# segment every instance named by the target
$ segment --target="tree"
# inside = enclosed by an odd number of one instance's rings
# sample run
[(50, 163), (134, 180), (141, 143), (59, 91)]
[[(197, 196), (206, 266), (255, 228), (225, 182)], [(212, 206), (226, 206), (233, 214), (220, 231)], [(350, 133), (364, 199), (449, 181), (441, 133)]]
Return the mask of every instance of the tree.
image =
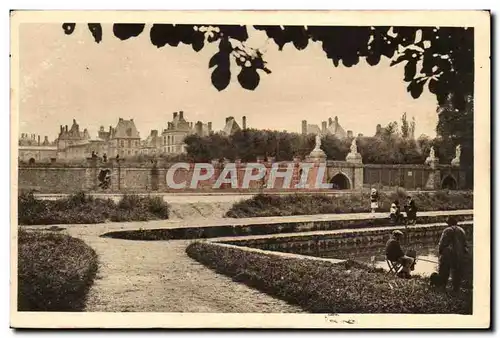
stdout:
[(445, 103), (437, 109), (438, 115), (437, 133), (441, 140), (450, 149), (446, 152), (454, 154), (454, 148), (458, 145), (462, 147), (461, 165), (467, 172), (466, 180), (469, 186), (473, 187), (474, 139), (474, 104), (472, 95), (466, 96), (466, 104), (462, 109), (456, 108), (452, 95), (450, 95)]
[[(274, 41), (281, 51), (286, 44), (293, 44), (298, 51), (308, 47), (309, 41), (320, 42), (327, 58), (332, 60), (333, 65), (337, 67), (340, 63), (349, 68), (359, 63), (363, 57), (370, 66), (378, 65), (382, 57), (390, 58), (392, 66), (404, 62), (404, 80), (407, 84), (407, 89), (413, 98), (419, 98), (426, 84), (442, 105), (452, 93), (453, 105), (460, 110), (464, 108), (466, 103), (465, 98), (473, 93), (474, 73), (473, 45), (474, 33), (472, 28), (462, 27), (397, 27), (379, 26), (375, 27), (349, 26), (252, 26), (258, 30), (264, 31), (268, 37)], [(238, 81), (243, 88), (253, 90), (259, 85), (261, 73), (271, 73), (260, 50), (248, 47), (245, 42), (248, 38), (247, 26), (237, 25), (217, 25), (201, 24), (193, 25), (153, 24), (149, 32), (151, 43), (158, 48), (168, 46), (176, 47), (181, 43), (192, 46), (193, 50), (198, 52), (208, 43), (218, 43), (219, 50), (208, 62), (209, 68), (214, 68), (211, 76), (212, 84), (219, 90), (224, 90), (229, 84), (231, 73), (230, 58), (234, 59), (239, 70)], [(133, 24), (122, 23), (113, 25), (113, 32), (116, 37), (123, 40), (139, 36), (145, 30), (145, 24)], [(99, 43), (103, 40), (101, 23), (89, 23), (88, 27), (96, 42)], [(66, 34), (72, 34), (75, 28), (75, 23), (64, 23), (62, 26)]]
[(409, 138), (410, 130), (409, 124), (407, 120), (407, 116), (406, 112), (404, 113), (403, 114), (401, 120), (401, 134), (404, 139), (405, 139)]

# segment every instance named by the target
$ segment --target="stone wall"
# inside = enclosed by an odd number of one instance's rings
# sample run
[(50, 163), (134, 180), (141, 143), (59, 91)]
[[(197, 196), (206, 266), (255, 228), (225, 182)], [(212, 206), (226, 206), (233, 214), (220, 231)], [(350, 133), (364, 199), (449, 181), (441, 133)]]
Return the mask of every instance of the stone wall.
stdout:
[[(214, 191), (213, 186), (224, 171), (224, 163), (214, 163), (215, 169), (214, 175), (208, 180), (204, 180), (191, 187), (191, 181), (194, 171), (194, 164), (190, 164), (190, 169), (177, 169), (172, 177), (175, 183), (188, 183), (184, 189), (176, 189), (167, 186), (166, 175), (173, 163), (154, 162), (130, 163), (115, 160), (105, 163), (90, 159), (79, 164), (49, 163), (19, 164), (19, 190), (34, 190), (44, 193), (71, 193), (77, 191), (110, 192), (172, 192), (195, 191)], [(251, 170), (246, 163), (236, 163), (237, 179), (236, 189), (229, 183), (223, 184), (219, 190), (234, 191), (270, 192), (306, 190), (312, 192), (325, 190), (313, 188), (321, 171), (320, 165), (326, 165), (322, 183), (335, 183), (335, 189), (350, 189), (359, 190), (366, 186), (401, 186), (409, 190), (424, 189), (430, 190), (441, 189), (446, 184), (455, 184), (455, 190), (465, 187), (465, 178), (462, 171), (455, 167), (443, 166), (432, 168), (421, 165), (366, 165), (341, 161), (328, 161), (324, 163), (312, 163), (307, 182), (308, 189), (295, 189), (300, 180), (300, 161), (291, 162), (283, 162), (278, 164), (271, 162), (262, 162), (267, 170), (263, 180), (250, 181), (249, 188), (243, 188), (244, 173)], [(291, 187), (285, 188), (283, 177), (276, 177), (273, 188), (266, 186), (273, 164), (278, 166), (278, 172), (292, 171)], [(109, 175), (109, 186), (102, 187), (102, 177)]]

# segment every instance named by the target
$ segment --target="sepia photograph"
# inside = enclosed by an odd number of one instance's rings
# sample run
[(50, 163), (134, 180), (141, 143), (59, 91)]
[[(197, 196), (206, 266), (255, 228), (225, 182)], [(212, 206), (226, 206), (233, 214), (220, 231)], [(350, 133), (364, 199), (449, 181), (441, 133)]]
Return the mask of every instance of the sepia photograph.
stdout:
[(490, 13), (486, 11), (439, 11), (183, 12), (11, 11), (11, 327), (20, 328), (486, 328), (490, 327)]

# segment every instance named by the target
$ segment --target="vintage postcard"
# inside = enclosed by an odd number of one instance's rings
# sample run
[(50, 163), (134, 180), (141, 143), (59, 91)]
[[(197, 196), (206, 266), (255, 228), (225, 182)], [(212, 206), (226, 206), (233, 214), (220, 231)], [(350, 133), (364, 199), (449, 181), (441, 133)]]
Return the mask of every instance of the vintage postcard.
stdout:
[(191, 11), (102, 11), (11, 11), (11, 253), (11, 327), (24, 328), (490, 328), (490, 13), (486, 11)]

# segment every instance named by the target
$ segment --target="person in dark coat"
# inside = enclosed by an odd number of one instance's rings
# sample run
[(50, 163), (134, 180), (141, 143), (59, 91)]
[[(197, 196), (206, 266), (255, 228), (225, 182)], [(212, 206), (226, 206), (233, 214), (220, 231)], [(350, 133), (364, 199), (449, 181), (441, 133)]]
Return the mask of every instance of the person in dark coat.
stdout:
[(386, 257), (389, 261), (394, 262), (401, 264), (403, 268), (400, 273), (400, 277), (410, 278), (410, 272), (415, 262), (415, 257), (411, 257), (405, 254), (401, 247), (401, 241), (405, 235), (399, 230), (394, 230), (389, 240), (386, 245)]
[(415, 202), (411, 196), (409, 194), (407, 197), (407, 202), (405, 206), (405, 210), (407, 217), (408, 223), (410, 224), (414, 224), (416, 223), (417, 215), (417, 208)]
[(441, 287), (446, 288), (451, 271), (453, 290), (455, 291), (459, 291), (463, 276), (466, 257), (468, 253), (468, 248), (465, 231), (458, 225), (455, 217), (450, 216), (447, 221), (448, 227), (443, 230), (439, 243), (438, 251), (439, 253), (439, 265), (438, 272)]

